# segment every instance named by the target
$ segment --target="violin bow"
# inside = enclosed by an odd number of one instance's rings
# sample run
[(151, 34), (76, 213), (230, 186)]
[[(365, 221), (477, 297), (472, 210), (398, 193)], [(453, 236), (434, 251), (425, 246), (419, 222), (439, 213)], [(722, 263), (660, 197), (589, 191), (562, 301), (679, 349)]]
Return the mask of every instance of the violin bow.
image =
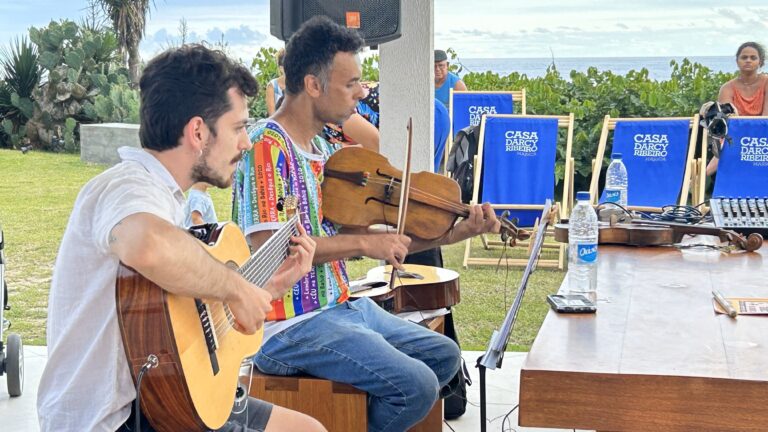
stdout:
[[(400, 190), (400, 200), (398, 210), (397, 234), (402, 236), (405, 232), (405, 227), (408, 203), (409, 199), (411, 174), (412, 127), (412, 118), (409, 116), (407, 127), (408, 136), (406, 146), (406, 156)], [(390, 280), (390, 288), (394, 287), (394, 283), (397, 276), (397, 270), (393, 264)]]

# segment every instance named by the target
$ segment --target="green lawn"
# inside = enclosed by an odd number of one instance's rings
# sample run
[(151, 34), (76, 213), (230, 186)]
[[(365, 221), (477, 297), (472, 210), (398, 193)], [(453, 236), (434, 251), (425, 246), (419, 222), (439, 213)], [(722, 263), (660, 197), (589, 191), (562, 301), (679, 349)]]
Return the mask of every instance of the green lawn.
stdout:
[[(47, 299), (53, 265), (61, 238), (78, 191), (89, 179), (104, 170), (105, 166), (84, 164), (78, 156), (35, 152), (24, 154), (18, 151), (0, 150), (0, 219), (6, 238), (6, 279), (9, 285), (11, 310), (5, 316), (13, 322), (12, 330), (21, 334), (25, 343), (31, 345), (45, 345), (45, 327)], [(500, 327), (508, 308), (515, 296), (522, 273), (521, 269), (474, 268), (467, 270), (460, 268), (464, 249), (464, 243), (444, 248), (446, 267), (458, 270), (461, 275), (461, 303), (455, 309), (459, 336), (464, 350), (484, 350), (492, 330)], [(546, 294), (556, 292), (563, 278), (565, 272), (539, 269), (532, 275), (509, 347), (513, 350), (528, 350), (548, 309), (545, 299)], [(229, 190), (212, 190), (212, 194), (220, 220), (229, 219), (231, 206)], [(367, 259), (349, 263), (350, 277), (359, 277), (378, 263)], [(498, 257), (501, 250), (480, 251), (487, 256)], [(475, 242), (475, 249), (480, 250), (479, 242)]]

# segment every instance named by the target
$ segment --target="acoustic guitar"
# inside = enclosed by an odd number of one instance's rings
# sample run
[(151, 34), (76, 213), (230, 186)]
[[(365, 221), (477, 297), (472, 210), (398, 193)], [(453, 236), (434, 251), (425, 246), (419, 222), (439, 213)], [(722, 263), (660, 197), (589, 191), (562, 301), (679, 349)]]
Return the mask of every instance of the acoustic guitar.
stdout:
[(391, 265), (376, 267), (368, 271), (364, 279), (350, 282), (350, 297), (355, 298), (369, 297), (383, 308), (389, 312), (396, 313), (420, 310), (430, 310), (453, 306), (460, 302), (459, 276), (457, 272), (444, 268), (411, 264), (404, 264), (405, 271), (398, 271), (394, 279), (394, 285), (390, 287), (392, 269)]
[[(121, 264), (116, 283), (117, 310), (122, 340), (133, 379), (136, 384), (139, 370), (151, 354), (158, 358), (157, 367), (148, 370), (141, 380), (140, 399), (142, 412), (157, 432), (219, 429), (231, 414), (236, 394), (240, 365), (244, 358), (255, 354), (261, 346), (263, 331), (248, 336), (233, 329), (234, 318), (227, 305), (220, 302), (174, 295), (151, 282), (131, 268)], [(299, 216), (294, 216), (251, 256), (246, 240), (239, 228), (231, 223), (194, 227), (189, 231), (204, 243), (204, 248), (215, 258), (241, 274), (249, 281), (262, 287), (275, 272), (287, 256), (290, 238), (297, 233), (296, 224)]]

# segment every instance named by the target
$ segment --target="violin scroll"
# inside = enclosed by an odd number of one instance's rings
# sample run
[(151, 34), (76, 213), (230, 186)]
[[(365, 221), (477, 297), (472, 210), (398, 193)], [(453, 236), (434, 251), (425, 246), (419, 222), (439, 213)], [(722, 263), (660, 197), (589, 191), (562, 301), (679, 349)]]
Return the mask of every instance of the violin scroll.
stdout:
[(761, 248), (763, 244), (763, 237), (758, 233), (753, 233), (749, 234), (746, 238), (742, 235), (732, 231), (725, 231), (729, 244), (733, 244), (739, 248), (748, 252), (752, 252), (757, 250)]
[(509, 220), (509, 210), (505, 210), (498, 216), (501, 224), (500, 235), (502, 242), (508, 243), (510, 247), (515, 247), (517, 240), (526, 240), (530, 238), (531, 234), (527, 231), (517, 227), (518, 219), (516, 218)]

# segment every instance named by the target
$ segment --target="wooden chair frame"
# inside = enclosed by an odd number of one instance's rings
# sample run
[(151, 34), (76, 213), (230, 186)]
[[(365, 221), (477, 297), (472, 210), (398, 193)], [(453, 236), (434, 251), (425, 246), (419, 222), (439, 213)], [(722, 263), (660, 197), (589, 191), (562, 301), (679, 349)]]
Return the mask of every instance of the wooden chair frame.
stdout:
[(453, 97), (454, 93), (471, 94), (509, 94), (512, 96), (513, 104), (520, 103), (521, 115), (525, 115), (527, 107), (526, 104), (526, 91), (524, 88), (520, 90), (504, 91), (456, 91), (450, 88), (449, 95), (449, 104), (448, 109), (450, 118), (449, 125), (449, 132), (443, 158), (443, 165), (447, 168), (448, 157), (453, 144), (454, 135), (459, 131), (453, 131), (453, 122), (454, 118), (453, 107)]
[[(700, 174), (700, 161), (694, 159), (695, 150), (698, 133), (699, 114), (690, 117), (665, 117), (643, 118), (611, 118), (609, 114), (605, 116), (596, 155), (592, 162), (592, 174), (589, 191), (593, 205), (597, 204), (599, 199), (598, 186), (602, 164), (609, 132), (615, 130), (617, 123), (645, 121), (650, 122), (672, 120), (689, 120), (689, 142), (683, 178), (683, 183), (679, 192), (678, 205), (687, 205), (689, 192), (693, 186), (694, 201), (696, 193), (703, 193), (703, 188), (699, 191), (699, 184), (703, 184), (697, 178)], [(661, 212), (661, 207), (643, 206), (628, 206), (630, 210), (653, 212)]]
[[(499, 118), (523, 118), (556, 119), (558, 123), (558, 129), (566, 128), (565, 170), (562, 197), (562, 202), (558, 204), (560, 215), (567, 215), (573, 201), (573, 190), (574, 160), (572, 154), (574, 115), (571, 113), (567, 115), (524, 115), (492, 114), (484, 116), (481, 122), (480, 139), (475, 166), (473, 194), (471, 204), (479, 203), (479, 194), (482, 170), (482, 165), (485, 141), (485, 129), (486, 119), (490, 117)], [(548, 243), (543, 246), (550, 249), (555, 248), (559, 250), (557, 259), (539, 259), (537, 266), (563, 269), (565, 261), (566, 245), (561, 243)], [(497, 265), (499, 260), (490, 258), (471, 257), (471, 239), (465, 241), (465, 250), (463, 264), (465, 268), (470, 265)], [(543, 210), (544, 204), (531, 203), (527, 204), (509, 204), (500, 203), (491, 205), (494, 209), (503, 210)], [(528, 259), (517, 259), (507, 258), (505, 264), (515, 266), (526, 266)], [(482, 236), (483, 246), (488, 249), (492, 246), (499, 246), (504, 244), (499, 241), (491, 241)], [(528, 242), (517, 242), (522, 246), (529, 246)]]

